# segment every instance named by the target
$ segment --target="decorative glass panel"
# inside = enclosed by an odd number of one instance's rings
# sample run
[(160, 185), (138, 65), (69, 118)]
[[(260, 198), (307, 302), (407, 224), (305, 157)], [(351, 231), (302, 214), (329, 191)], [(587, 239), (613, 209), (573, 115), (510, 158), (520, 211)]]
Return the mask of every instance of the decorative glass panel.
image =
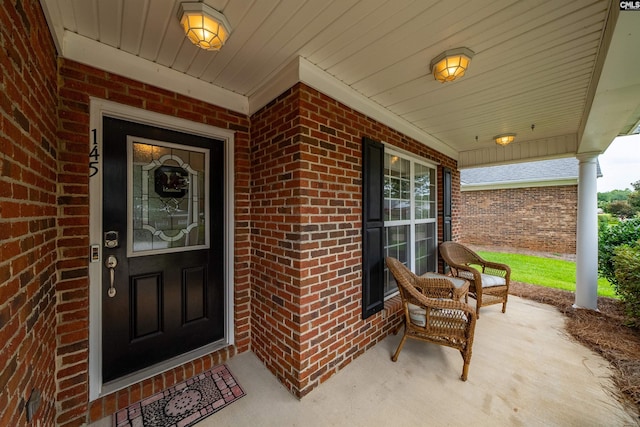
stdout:
[(209, 154), (208, 150), (195, 147), (186, 147), (175, 144), (128, 137), (129, 212), (128, 243), (129, 256), (163, 253), (204, 248), (208, 247), (208, 176)]

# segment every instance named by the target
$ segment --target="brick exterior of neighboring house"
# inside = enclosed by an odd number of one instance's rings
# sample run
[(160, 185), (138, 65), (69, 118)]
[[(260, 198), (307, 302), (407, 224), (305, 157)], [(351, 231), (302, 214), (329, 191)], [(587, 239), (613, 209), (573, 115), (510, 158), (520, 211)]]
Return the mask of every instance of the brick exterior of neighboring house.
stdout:
[[(25, 404), (33, 389), (41, 391), (41, 403), (34, 420), (42, 425), (78, 426), (103, 417), (138, 400), (221, 363), (238, 353), (253, 351), (293, 394), (302, 397), (386, 336), (400, 320), (397, 299), (387, 301), (384, 310), (363, 321), (361, 314), (362, 286), (362, 137), (368, 136), (437, 163), (438, 188), (442, 188), (442, 167), (453, 169), (453, 239), (461, 235), (459, 177), (456, 161), (351, 109), (305, 85), (295, 85), (250, 117), (68, 60), (58, 59), (40, 5), (35, 1), (1, 2), (0, 7), (0, 178), (0, 215), (0, 425), (27, 425)], [(90, 96), (234, 131), (234, 155), (235, 245), (233, 249), (235, 344), (108, 395), (89, 403), (89, 208)], [(443, 205), (438, 197), (438, 225), (441, 241)], [(28, 48), (27, 40), (39, 40), (37, 49)]]
[(460, 241), (469, 244), (514, 248), (534, 251), (572, 254), (576, 254), (577, 194), (578, 161), (572, 158), (484, 168), (476, 170), (462, 171), (460, 220), (461, 224)]

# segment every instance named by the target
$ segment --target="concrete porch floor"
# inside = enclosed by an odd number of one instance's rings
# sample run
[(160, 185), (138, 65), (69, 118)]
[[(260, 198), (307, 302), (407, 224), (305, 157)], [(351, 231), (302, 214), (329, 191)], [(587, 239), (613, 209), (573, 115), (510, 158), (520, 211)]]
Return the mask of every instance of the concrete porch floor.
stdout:
[[(396, 364), (390, 360), (402, 333), (387, 338), (300, 400), (291, 395), (262, 364), (253, 353), (244, 353), (229, 360), (227, 364), (247, 395), (199, 423), (197, 427), (222, 426), (460, 426), (468, 425), (519, 426), (640, 426), (638, 415), (624, 408), (615, 396), (616, 390), (610, 379), (610, 368), (608, 362), (569, 337), (563, 329), (564, 318), (555, 308), (515, 297), (510, 297), (506, 313), (502, 315), (499, 305), (484, 307), (477, 323), (472, 357), (467, 382), (459, 381), (463, 360), (457, 350), (411, 340), (407, 341)], [(94, 425), (108, 425), (106, 419)]]

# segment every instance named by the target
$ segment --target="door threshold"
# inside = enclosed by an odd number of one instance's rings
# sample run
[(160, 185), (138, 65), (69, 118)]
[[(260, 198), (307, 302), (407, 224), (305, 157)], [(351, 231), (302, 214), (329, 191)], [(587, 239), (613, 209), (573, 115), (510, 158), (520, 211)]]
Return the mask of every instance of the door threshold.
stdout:
[(102, 385), (101, 390), (96, 399), (103, 397), (114, 392), (125, 388), (177, 367), (206, 355), (222, 349), (231, 345), (225, 340), (220, 340), (215, 342), (183, 354), (130, 374), (109, 382)]

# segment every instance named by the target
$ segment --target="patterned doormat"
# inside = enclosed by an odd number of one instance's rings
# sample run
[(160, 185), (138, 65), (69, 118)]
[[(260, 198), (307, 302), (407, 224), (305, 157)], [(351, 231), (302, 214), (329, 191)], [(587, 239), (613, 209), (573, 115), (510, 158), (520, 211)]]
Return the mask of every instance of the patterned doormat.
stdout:
[(113, 417), (113, 425), (117, 427), (166, 427), (170, 426), (183, 427), (191, 426), (214, 413), (245, 395), (243, 390), (225, 365), (221, 365), (147, 398), (115, 413)]

